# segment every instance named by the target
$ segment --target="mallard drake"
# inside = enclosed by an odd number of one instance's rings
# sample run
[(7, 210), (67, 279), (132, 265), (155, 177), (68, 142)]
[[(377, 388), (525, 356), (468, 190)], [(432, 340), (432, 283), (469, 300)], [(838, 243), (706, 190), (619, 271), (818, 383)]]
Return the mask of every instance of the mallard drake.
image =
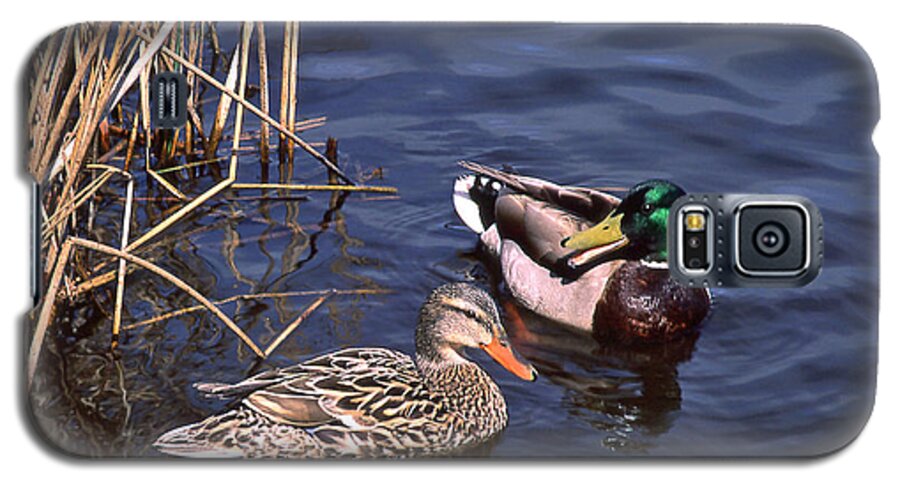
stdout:
[(172, 455), (196, 457), (399, 457), (449, 454), (484, 442), (505, 428), (508, 418), (505, 400), (498, 386), (480, 366), (464, 357), (464, 348), (479, 348), (519, 378), (533, 381), (537, 372), (517, 355), (510, 345), (493, 299), (484, 291), (470, 284), (454, 283), (435, 288), (421, 308), (415, 334), (415, 359), (394, 350), (379, 348), (355, 348), (329, 353), (286, 368), (264, 372), (236, 384), (197, 384), (199, 391), (222, 398), (241, 400), (232, 409), (163, 434), (153, 445), (160, 451)]
[(470, 162), (460, 162), (470, 173), (459, 177), (455, 182), (453, 199), (456, 212), (465, 225), (478, 234), (487, 252), (497, 263), (507, 290), (519, 304), (537, 314), (577, 330), (626, 341), (653, 342), (672, 340), (696, 328), (709, 312), (710, 296), (706, 289), (683, 287), (670, 279), (667, 268), (667, 220), (670, 207), (685, 191), (666, 180), (650, 180), (634, 185), (622, 200), (601, 191), (582, 187), (561, 186), (544, 180), (508, 173)]

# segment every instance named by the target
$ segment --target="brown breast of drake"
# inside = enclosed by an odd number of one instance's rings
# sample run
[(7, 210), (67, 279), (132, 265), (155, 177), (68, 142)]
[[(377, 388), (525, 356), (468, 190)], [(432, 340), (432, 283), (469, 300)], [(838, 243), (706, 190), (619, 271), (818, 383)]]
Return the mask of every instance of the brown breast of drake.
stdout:
[(706, 289), (684, 287), (671, 279), (667, 270), (651, 268), (637, 261), (629, 261), (621, 266), (609, 279), (596, 306), (594, 316), (594, 333), (598, 338), (613, 339), (629, 342), (667, 342), (695, 331), (707, 315), (710, 307), (710, 296)]

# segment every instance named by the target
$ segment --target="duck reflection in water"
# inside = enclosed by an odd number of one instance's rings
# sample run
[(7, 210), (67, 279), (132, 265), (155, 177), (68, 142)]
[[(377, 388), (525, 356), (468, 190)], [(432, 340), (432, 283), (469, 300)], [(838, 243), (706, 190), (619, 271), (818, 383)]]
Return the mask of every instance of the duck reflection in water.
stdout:
[(677, 366), (691, 358), (699, 333), (689, 333), (669, 342), (648, 344), (639, 342), (626, 343), (599, 335), (591, 337), (569, 331), (546, 319), (518, 306), (509, 298), (503, 299), (504, 321), (515, 346), (533, 365), (544, 378), (564, 389), (562, 407), (572, 416), (605, 433), (602, 440), (603, 446), (613, 451), (642, 452), (649, 446), (643, 438), (663, 435), (670, 430), (676, 419), (682, 403), (682, 391), (679, 383)]

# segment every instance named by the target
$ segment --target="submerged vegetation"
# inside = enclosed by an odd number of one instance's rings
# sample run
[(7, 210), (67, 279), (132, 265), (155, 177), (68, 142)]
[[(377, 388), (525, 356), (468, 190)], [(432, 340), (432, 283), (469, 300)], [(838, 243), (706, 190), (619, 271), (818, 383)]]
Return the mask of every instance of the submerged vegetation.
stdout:
[[(177, 230), (185, 218), (210, 209), (208, 202), (216, 198), (298, 199), (297, 191), (330, 191), (332, 207), (339, 207), (350, 192), (397, 193), (393, 187), (365, 185), (372, 175), (349, 176), (339, 165), (337, 143), (333, 138), (324, 143), (306, 142), (301, 133), (325, 125), (325, 117), (298, 119), (300, 30), (297, 23), (285, 23), (281, 46), (267, 45), (266, 27), (261, 23), (243, 23), (237, 43), (228, 53), (213, 23), (187, 23), (79, 24), (52, 34), (37, 51), (30, 66), (29, 101), (26, 109), (29, 131), (29, 172), (40, 185), (40, 245), (43, 267), (39, 277), (43, 300), (37, 308), (28, 358), (28, 384), (33, 381), (45, 341), (60, 304), (89, 298), (108, 316), (110, 349), (116, 350), (121, 333), (189, 313), (209, 311), (259, 358), (267, 358), (307, 317), (330, 298), (347, 294), (362, 295), (386, 292), (376, 287), (245, 293), (217, 300), (208, 297), (147, 250), (164, 242), (186, 237)], [(255, 342), (221, 306), (232, 302), (287, 298), (302, 295), (316, 298), (268, 343)], [(196, 301), (196, 305), (174, 309), (159, 309), (156, 317), (128, 321), (124, 298), (129, 274), (138, 269), (152, 273)], [(151, 79), (161, 72), (183, 72), (187, 82), (187, 123), (179, 129), (156, 129), (151, 122)], [(270, 113), (269, 57), (280, 49), (282, 53), (278, 119)], [(118, 229), (94, 225), (100, 200), (115, 200), (123, 208)], [(294, 154), (326, 169), (327, 181), (294, 179)], [(152, 225), (134, 218), (135, 207), (143, 202), (168, 203)], [(251, 152), (261, 169), (258, 182), (239, 179), (238, 163)], [(135, 181), (146, 181), (158, 192), (136, 197)], [(270, 158), (277, 151), (279, 181), (269, 182)], [(259, 119), (258, 131), (245, 130), (248, 117)], [(249, 83), (251, 64), (258, 69), (258, 85)], [(215, 111), (203, 110), (203, 103), (217, 102)], [(204, 120), (204, 112), (216, 116)], [(231, 260), (237, 279), (241, 276)]]

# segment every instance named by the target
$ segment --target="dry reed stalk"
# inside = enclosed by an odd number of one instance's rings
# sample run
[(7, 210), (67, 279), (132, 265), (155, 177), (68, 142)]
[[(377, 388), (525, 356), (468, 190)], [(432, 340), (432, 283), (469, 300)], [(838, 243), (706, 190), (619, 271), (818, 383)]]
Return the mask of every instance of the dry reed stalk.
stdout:
[[(253, 27), (251, 23), (244, 23), (241, 30), (242, 37), (240, 47), (240, 79), (238, 85), (238, 95), (242, 100), (245, 96), (246, 90), (250, 43)], [(233, 135), (232, 154), (231, 163), (229, 167), (229, 178), (233, 180), (237, 179), (238, 151), (240, 147), (240, 140), (242, 129), (244, 110), (243, 105), (239, 104), (236, 109)]]
[(397, 200), (401, 199), (400, 196), (394, 195), (386, 195), (384, 196), (364, 196), (359, 199), (362, 201), (372, 202), (375, 201), (380, 201)]
[[(191, 61), (196, 63), (198, 50), (200, 50), (199, 30), (195, 22), (192, 22), (187, 31), (188, 38), (187, 57)], [(193, 120), (189, 117), (185, 125), (185, 154), (194, 154), (194, 135)], [(193, 72), (187, 71), (185, 78), (188, 91), (186, 104), (192, 104), (194, 99), (194, 92), (195, 76)]]
[[(117, 275), (118, 277), (116, 293), (112, 331), (112, 349), (117, 348), (121, 323), (124, 298), (126, 267), (126, 260), (120, 258)], [(126, 200), (123, 212), (123, 218), (120, 241), (120, 249), (123, 253), (128, 245), (131, 221), (134, 181), (130, 174), (124, 173), (128, 175), (128, 181), (126, 191)]]
[(205, 160), (193, 162), (165, 168), (157, 171), (158, 174), (163, 174), (192, 168), (207, 165), (214, 163), (220, 162), (226, 160), (230, 158), (230, 156), (222, 156), (209, 160)]
[[(58, 72), (64, 70), (68, 59), (68, 48), (66, 44), (71, 41), (73, 29), (70, 27), (50, 36), (46, 45), (36, 55), (33, 63), (36, 67), (36, 73), (29, 87), (30, 98), (25, 113), (29, 121), (34, 121), (38, 113), (45, 114), (47, 109), (39, 110), (39, 100), (44, 106), (49, 105), (55, 92), (55, 84), (59, 79)], [(35, 134), (35, 139), (40, 140), (39, 134)], [(60, 46), (61, 38), (64, 42)]]
[[(310, 123), (306, 121), (296, 122), (294, 132), (297, 133), (302, 132), (322, 127), (326, 125), (325, 121)], [(242, 137), (242, 141), (259, 140), (261, 145), (260, 131), (252, 132), (245, 131)], [(322, 146), (322, 142), (311, 142), (310, 146)], [(114, 131), (118, 129), (113, 126), (112, 129)], [(268, 126), (268, 124), (261, 124), (261, 126)], [(269, 148), (273, 146), (272, 144), (268, 144)]]
[[(89, 103), (80, 105), (89, 107), (86, 118), (84, 109), (81, 110), (72, 153), (67, 169), (70, 176), (67, 180), (62, 195), (66, 195), (75, 182), (78, 170), (84, 161), (92, 139), (101, 120), (106, 119), (111, 109), (121, 98), (134, 82), (134, 78), (125, 77), (125, 70), (137, 47), (136, 42), (127, 56), (122, 57), (125, 47), (134, 37), (127, 23), (119, 29), (117, 39), (109, 61), (105, 60), (101, 50), (96, 59), (97, 67), (94, 71), (98, 76), (92, 75), (86, 91), (91, 95)], [(109, 31), (109, 24), (104, 24), (105, 29), (101, 29), (102, 46)], [(162, 31), (157, 37), (164, 37), (166, 34), (164, 25)], [(99, 73), (105, 69), (105, 74), (101, 77)]]
[[(45, 253), (47, 262), (55, 262), (58, 250), (60, 249), (60, 244), (55, 234), (51, 234), (49, 239), (42, 238), (41, 243), (41, 249), (47, 248)], [(41, 218), (46, 221), (48, 217), (43, 201), (38, 201), (39, 210), (41, 214)]]
[(189, 117), (193, 124), (197, 132), (198, 137), (201, 141), (207, 138), (206, 137), (203, 129), (202, 120), (199, 113), (197, 112), (195, 107), (191, 104), (188, 104), (187, 108), (187, 112)]
[[(93, 61), (89, 58), (80, 60), (79, 69), (95, 64), (85, 86), (78, 85), (79, 107), (79, 116), (70, 142), (64, 145), (56, 162), (49, 172), (51, 176), (64, 167), (68, 175), (56, 203), (58, 207), (72, 209), (72, 194), (82, 165), (95, 133), (101, 121), (106, 119), (110, 110), (121, 98), (134, 82), (135, 76), (126, 76), (125, 72), (138, 44), (133, 42), (134, 36), (130, 27), (125, 23), (118, 31), (109, 59), (104, 59), (102, 47), (93, 46), (103, 46), (110, 28), (109, 24), (101, 24), (93, 39), (89, 52), (97, 51)], [(63, 223), (68, 219), (61, 219), (55, 227), (61, 237), (66, 229)], [(71, 223), (76, 225), (74, 209), (68, 212), (72, 219)], [(124, 55), (126, 48), (130, 43), (133, 47)], [(66, 119), (68, 115), (60, 117), (57, 121)], [(139, 60), (135, 67), (142, 62), (148, 62)], [(133, 68), (130, 73), (138, 72)]]
[(327, 115), (318, 117), (297, 121), (294, 126), (294, 130), (301, 130), (304, 125), (313, 124), (324, 124), (327, 120)]
[(109, 178), (112, 175), (107, 173), (93, 180), (71, 197), (64, 202), (63, 206), (57, 209), (57, 211), (44, 220), (44, 224), (42, 230), (42, 238), (46, 239), (49, 235), (53, 234), (57, 227), (62, 224), (68, 217), (86, 201), (96, 193)]
[[(102, 46), (94, 61), (96, 65), (90, 72), (87, 83), (80, 94), (79, 105), (79, 112), (68, 152), (69, 156), (64, 159), (57, 159), (51, 171), (51, 178), (59, 171), (65, 170), (66, 177), (59, 198), (59, 203), (65, 205), (68, 197), (74, 192), (74, 187), (78, 179), (79, 169), (90, 146), (96, 124), (94, 118), (94, 107), (98, 99), (103, 96), (101, 74), (103, 61)], [(66, 231), (66, 222), (77, 225), (77, 213), (71, 212), (69, 219), (64, 219), (58, 227), (58, 236), (62, 238)], [(106, 38), (109, 28), (108, 24), (96, 38), (101, 46), (105, 45)]]
[(214, 314), (256, 354), (261, 358), (266, 358), (260, 349), (247, 334), (243, 331), (226, 315), (222, 311), (199, 292), (179, 278), (153, 263), (131, 254), (100, 243), (76, 237), (71, 237), (66, 241), (74, 245), (103, 253), (122, 259), (139, 266), (165, 279), (198, 301)]
[[(291, 43), (289, 83), (290, 81), (288, 103), (288, 122), (285, 126), (293, 127), (296, 119), (297, 105), (297, 89), (299, 82), (299, 68), (298, 64), (299, 54), (299, 38), (300, 30), (299, 22), (294, 22), (291, 31), (292, 38)], [(288, 143), (287, 150), (287, 155), (289, 160), (293, 160), (294, 148), (293, 143)]]
[[(100, 113), (99, 118), (105, 118), (111, 109), (119, 104), (121, 100), (138, 79), (144, 66), (153, 58), (165, 39), (171, 31), (173, 24), (163, 24), (163, 26), (142, 54), (132, 66), (125, 77), (121, 76), (121, 71), (125, 69), (127, 63), (123, 63), (119, 69), (118, 62), (127, 42), (133, 40), (134, 34), (126, 23), (119, 27), (115, 47), (110, 58), (109, 64), (112, 68), (107, 71), (106, 79), (104, 83), (105, 91), (114, 93), (102, 107), (96, 107)], [(115, 75), (118, 68), (120, 75)], [(128, 55), (126, 59), (132, 56)]]
[[(248, 294), (242, 294), (215, 301), (212, 303), (218, 306), (241, 300), (281, 299), (285, 298), (318, 295), (382, 295), (390, 293), (392, 291), (381, 289), (351, 289), (347, 290), (335, 289), (325, 289), (323, 290), (301, 291), (275, 292)], [(134, 323), (123, 326), (123, 330), (129, 330), (153, 324), (191, 313), (207, 309), (202, 305), (195, 305), (176, 310)]]
[[(56, 113), (56, 121), (51, 129), (50, 134), (39, 157), (32, 159), (32, 163), (38, 162), (31, 172), (40, 180), (44, 180), (53, 151), (62, 133), (76, 97), (81, 92), (80, 87), (88, 68), (91, 64), (90, 60), (98, 53), (103, 36), (98, 34), (91, 41), (73, 77), (62, 103)], [(100, 26), (101, 31), (110, 27), (104, 24)]]
[(138, 115), (136, 112), (133, 117), (132, 128), (129, 133), (127, 150), (123, 166), (124, 166), (125, 170), (130, 170), (131, 162), (134, 153), (134, 149), (137, 141), (138, 129)]
[(121, 175), (127, 179), (128, 178), (132, 177), (129, 172), (115, 166), (109, 165), (105, 163), (108, 162), (108, 159), (104, 160), (104, 157), (100, 157), (97, 162), (85, 164), (84, 167), (85, 169), (94, 170), (103, 170)]
[[(258, 56), (260, 96), (260, 110), (266, 114), (270, 113), (269, 112), (268, 73), (268, 66), (266, 48), (266, 39), (263, 21), (256, 24), (257, 32)], [(267, 163), (269, 156), (269, 126), (263, 122), (260, 126), (260, 158), (262, 163)]]
[[(79, 191), (70, 199), (65, 199), (53, 214), (44, 220), (42, 231), (42, 238), (46, 238), (75, 211), (95, 194), (109, 178), (110, 174), (102, 174), (99, 178), (95, 179)], [(98, 163), (101, 163), (112, 158), (117, 153), (125, 146), (125, 140), (119, 142), (108, 152), (98, 159)]]
[[(220, 97), (216, 113), (207, 143), (205, 154), (207, 158), (212, 158), (216, 157), (217, 151), (230, 110), (232, 102), (232, 98), (223, 93)], [(226, 77), (225, 86), (232, 91), (237, 83), (238, 65), (240, 54), (236, 48), (232, 53), (229, 69)]]
[[(290, 45), (293, 38), (291, 31), (294, 23), (286, 22), (284, 27), (282, 53), (280, 103), (279, 119), (282, 125), (286, 126), (290, 126), (287, 122), (287, 113), (289, 102), (290, 57), (291, 49)], [(284, 132), (279, 137), (279, 152), (282, 163), (286, 161), (287, 157), (287, 148), (289, 143)]]
[(229, 178), (222, 181), (211, 188), (185, 205), (130, 244), (127, 249), (128, 253), (133, 251), (147, 241), (177, 222), (196, 208), (232, 184), (233, 180)]
[[(280, 196), (282, 195), (271, 196), (263, 194), (259, 195), (238, 196), (226, 194), (222, 197), (229, 201), (309, 201), (309, 196), (298, 195)], [(135, 197), (134, 202), (150, 202), (158, 204), (180, 202), (177, 198), (169, 196), (152, 196), (148, 197)], [(125, 198), (121, 196), (114, 195), (107, 199), (124, 202)], [(256, 241), (258, 237), (254, 238), (242, 239), (242, 242), (247, 241)], [(364, 200), (376, 200), (379, 198), (361, 198)], [(398, 197), (391, 197), (390, 200), (396, 200)], [(265, 224), (268, 222), (264, 219), (260, 221)], [(204, 244), (194, 244), (197, 246), (204, 246)], [(143, 248), (147, 250), (151, 245)], [(389, 196), (384, 197), (389, 199)]]
[[(339, 166), (338, 143), (336, 139), (332, 137), (328, 137), (326, 144), (326, 148), (325, 155), (337, 166)], [(329, 208), (338, 208), (341, 203), (341, 198), (345, 198), (347, 193), (335, 191), (331, 193), (329, 204)], [(328, 185), (334, 185), (339, 183), (337, 176), (332, 171), (328, 171)]]
[[(159, 57), (154, 60), (154, 70), (157, 72), (172, 71), (176, 71), (175, 64), (171, 59)], [(175, 35), (170, 36), (165, 39), (164, 45), (178, 52), (182, 52), (178, 49), (177, 34), (177, 30)]]
[[(190, 56), (187, 50), (185, 39), (186, 34), (185, 23), (183, 20), (178, 23), (177, 40), (177, 52), (183, 53), (189, 57)], [(181, 71), (180, 65), (179, 67), (177, 63), (175, 63), (174, 70)]]
[[(124, 54), (125, 44), (118, 43), (134, 41), (134, 36), (130, 29), (126, 31), (120, 30), (116, 42), (118, 47), (112, 52), (109, 61), (102, 57), (98, 58), (98, 62), (102, 62), (106, 67), (101, 79), (98, 79), (98, 89), (97, 96), (92, 99), (88, 107), (91, 111), (89, 113), (94, 124), (98, 124), (102, 121), (107, 121), (114, 109), (138, 79), (142, 65), (150, 61), (155, 53), (148, 55), (145, 51), (143, 59), (138, 59), (133, 63), (131, 62), (140, 46), (138, 42), (131, 42), (128, 52)], [(127, 37), (124, 41), (121, 37)]]
[(210, 63), (210, 74), (215, 75), (217, 64), (224, 56), (222, 53), (215, 24), (211, 22), (209, 24), (209, 36), (212, 53), (212, 59)]
[(295, 132), (301, 132), (306, 131), (325, 126), (326, 122), (308, 123), (301, 122), (296, 125)]
[(399, 191), (394, 187), (386, 186), (355, 186), (335, 184), (313, 185), (315, 184), (292, 184), (270, 183), (236, 183), (232, 184), (232, 189), (250, 189), (273, 190), (317, 191), (338, 191), (361, 192), (368, 192), (395, 194)]
[[(191, 83), (190, 86), (190, 98), (187, 104), (188, 114), (195, 130), (197, 131), (197, 141), (196, 146), (202, 145), (205, 147), (206, 138), (203, 127), (202, 119), (196, 110), (200, 96), (199, 89), (200, 87), (195, 73), (190, 70), (186, 70), (187, 75), (190, 76)], [(204, 60), (204, 41), (206, 37), (206, 22), (200, 22), (198, 35), (197, 39), (198, 43), (196, 61), (191, 60), (196, 66), (203, 66)]]
[(139, 105), (141, 122), (141, 126), (144, 136), (144, 157), (145, 172), (149, 166), (151, 146), (152, 142), (150, 126), (151, 117), (150, 112), (150, 98), (149, 79), (151, 66), (147, 64), (141, 72), (139, 86)]
[[(43, 64), (32, 90), (28, 112), (28, 120), (33, 121), (37, 119), (31, 129), (32, 148), (30, 154), (29, 170), (33, 169), (32, 165), (38, 160), (45, 147), (47, 140), (47, 125), (55, 117), (51, 110), (58, 95), (58, 87), (63, 73), (67, 68), (74, 35), (75, 27), (65, 28), (62, 34), (62, 41), (57, 49), (55, 40), (58, 41), (59, 35), (53, 36), (46, 50)], [(44, 80), (49, 76), (44, 90)], [(55, 57), (51, 54), (56, 51)], [(36, 175), (33, 171), (31, 175)]]
[(61, 245), (44, 298), (39, 316), (30, 347), (27, 365), (27, 382), (29, 389), (32, 383), (38, 360), (46, 333), (53, 316), (60, 283), (63, 277), (65, 268), (71, 256), (72, 242), (67, 240)]
[(184, 151), (185, 156), (189, 157), (195, 152), (194, 147), (194, 133), (193, 122), (191, 118), (187, 117), (184, 127), (185, 132)]
[(187, 196), (182, 193), (178, 188), (163, 177), (155, 170), (150, 165), (148, 157), (145, 161), (145, 169), (148, 174), (175, 197), (183, 201), (187, 199)]
[(285, 339), (307, 318), (332, 295), (332, 292), (319, 297), (315, 300), (292, 322), (276, 337), (264, 351), (266, 357), (270, 356)]
[[(325, 154), (335, 165), (339, 165), (338, 154), (337, 140), (332, 137), (328, 137), (326, 143), (326, 149)], [(332, 171), (328, 171), (328, 185), (335, 185), (339, 183), (336, 175)]]
[[(188, 69), (196, 73), (201, 79), (232, 98), (251, 112), (289, 138), (326, 167), (336, 172), (347, 184), (356, 185), (349, 177), (331, 163), (325, 156), (320, 153), (310, 144), (299, 137), (286, 127), (263, 112), (257, 107), (227, 87), (198, 67), (164, 46), (160, 51), (165, 55), (171, 57), (181, 63)], [(136, 34), (145, 41), (149, 41), (149, 36), (141, 32)]]

